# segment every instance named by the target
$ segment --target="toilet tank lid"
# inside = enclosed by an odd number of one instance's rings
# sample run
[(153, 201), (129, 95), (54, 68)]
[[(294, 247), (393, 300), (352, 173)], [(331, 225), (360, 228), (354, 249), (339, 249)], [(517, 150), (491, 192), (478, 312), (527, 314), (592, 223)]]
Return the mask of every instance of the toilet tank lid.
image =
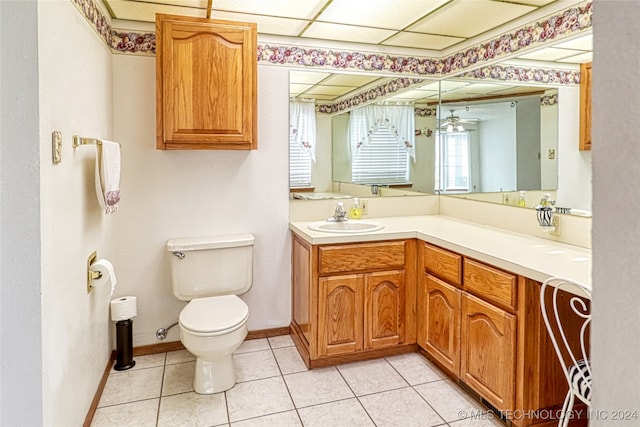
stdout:
[(247, 234), (224, 235), (208, 236), (204, 237), (182, 238), (172, 238), (167, 241), (167, 250), (171, 252), (180, 251), (186, 251), (208, 249), (250, 246), (254, 244), (255, 239), (252, 234), (246, 233)]

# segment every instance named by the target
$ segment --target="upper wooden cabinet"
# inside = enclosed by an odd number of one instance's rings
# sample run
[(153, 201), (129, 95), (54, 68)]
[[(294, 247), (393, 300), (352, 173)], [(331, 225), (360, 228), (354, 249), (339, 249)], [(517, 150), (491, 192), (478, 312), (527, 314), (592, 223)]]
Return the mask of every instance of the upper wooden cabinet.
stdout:
[(213, 20), (181, 16), (158, 14), (156, 20), (157, 149), (257, 149), (257, 60), (256, 56), (257, 36), (256, 24), (252, 23)]
[(592, 62), (581, 64), (580, 73), (580, 131), (579, 150), (591, 150), (592, 144), (591, 132), (592, 122)]

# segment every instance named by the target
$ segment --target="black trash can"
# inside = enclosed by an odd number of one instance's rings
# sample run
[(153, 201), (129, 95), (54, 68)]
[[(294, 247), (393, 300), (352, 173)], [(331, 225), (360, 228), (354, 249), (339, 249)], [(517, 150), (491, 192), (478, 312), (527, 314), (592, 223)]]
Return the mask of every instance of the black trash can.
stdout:
[(116, 322), (116, 349), (117, 353), (116, 358), (116, 363), (113, 369), (120, 371), (129, 369), (135, 366), (135, 362), (133, 358), (132, 331), (132, 326), (133, 322), (131, 318), (126, 320), (121, 320)]

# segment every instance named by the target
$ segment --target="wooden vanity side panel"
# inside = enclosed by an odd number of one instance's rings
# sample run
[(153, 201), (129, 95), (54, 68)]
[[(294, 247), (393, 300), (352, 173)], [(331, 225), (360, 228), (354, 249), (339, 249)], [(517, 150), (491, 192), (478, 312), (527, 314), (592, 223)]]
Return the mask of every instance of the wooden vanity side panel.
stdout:
[(311, 259), (311, 246), (293, 234), (292, 249), (292, 312), (293, 320), (297, 325), (305, 340), (306, 340), (307, 347), (312, 340), (311, 331), (311, 292), (312, 288)]
[(392, 241), (388, 242), (362, 243), (355, 245), (342, 245), (322, 246), (319, 250), (319, 260), (318, 267), (319, 274), (357, 272), (370, 270), (391, 269), (403, 268), (405, 264), (405, 241)]
[(404, 271), (394, 271), (390, 272), (379, 272), (369, 273), (364, 276), (364, 284), (365, 288), (364, 295), (364, 336), (365, 350), (394, 346), (404, 343), (405, 307), (405, 276)]
[(446, 281), (451, 284), (458, 286), (462, 286), (462, 256), (453, 252), (449, 251), (427, 243), (425, 243), (423, 256), (424, 258), (424, 267), (426, 271)]
[(482, 298), (510, 311), (515, 311), (517, 304), (517, 298), (516, 275), (506, 272), (471, 259), (465, 258), (463, 270), (464, 272), (464, 289)]

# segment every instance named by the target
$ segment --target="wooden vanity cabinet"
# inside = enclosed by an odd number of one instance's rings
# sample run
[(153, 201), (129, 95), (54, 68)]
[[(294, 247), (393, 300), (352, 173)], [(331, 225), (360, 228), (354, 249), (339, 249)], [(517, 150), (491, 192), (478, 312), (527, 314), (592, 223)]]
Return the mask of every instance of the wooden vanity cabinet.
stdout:
[(292, 336), (307, 366), (314, 367), (410, 351), (415, 351), (415, 240), (405, 240), (363, 243), (326, 245), (311, 245), (293, 233), (292, 264), (293, 307)]
[(193, 17), (156, 14), (156, 97), (157, 149), (257, 149), (257, 26), (253, 23), (213, 20)]

